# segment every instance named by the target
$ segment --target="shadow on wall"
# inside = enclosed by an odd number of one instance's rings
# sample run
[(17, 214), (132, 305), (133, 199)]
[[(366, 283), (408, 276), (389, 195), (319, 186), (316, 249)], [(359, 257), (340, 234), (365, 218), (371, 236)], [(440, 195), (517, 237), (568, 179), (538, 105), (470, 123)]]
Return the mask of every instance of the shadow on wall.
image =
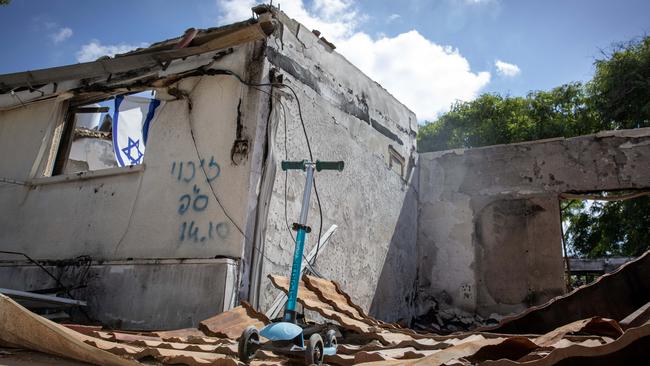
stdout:
[(409, 189), (406, 193), (378, 282), (369, 312), (371, 316), (384, 321), (393, 322), (403, 320), (409, 321), (414, 315), (416, 292), (417, 265), (418, 261), (416, 244), (417, 240), (417, 226), (418, 204), (417, 186), (419, 181), (418, 173), (419, 169), (415, 168), (412, 174), (409, 185), (405, 185), (403, 189)]

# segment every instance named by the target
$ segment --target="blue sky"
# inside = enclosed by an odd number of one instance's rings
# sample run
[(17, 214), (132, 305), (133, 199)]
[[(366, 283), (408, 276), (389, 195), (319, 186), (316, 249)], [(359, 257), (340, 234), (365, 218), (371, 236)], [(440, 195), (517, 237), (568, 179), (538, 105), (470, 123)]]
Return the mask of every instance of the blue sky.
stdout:
[[(369, 0), (286, 0), (278, 2), (286, 12), (312, 28), (318, 28), (339, 47), (339, 51), (415, 111), (421, 119), (432, 119), (447, 108), (453, 100), (470, 100), (485, 91), (524, 96), (529, 90), (546, 89), (573, 81), (585, 81), (592, 77), (594, 59), (614, 43), (650, 33), (650, 1), (556, 0), (535, 1), (517, 0), (405, 0), (399, 1)], [(107, 1), (67, 0), (51, 1), (13, 0), (9, 6), (0, 7), (0, 44), (3, 50), (0, 60), (0, 74), (67, 64), (95, 57), (102, 53), (122, 52), (130, 48), (177, 36), (190, 27), (205, 28), (244, 18), (250, 13), (251, 0), (150, 1)], [(506, 75), (497, 68), (496, 61), (501, 61)]]

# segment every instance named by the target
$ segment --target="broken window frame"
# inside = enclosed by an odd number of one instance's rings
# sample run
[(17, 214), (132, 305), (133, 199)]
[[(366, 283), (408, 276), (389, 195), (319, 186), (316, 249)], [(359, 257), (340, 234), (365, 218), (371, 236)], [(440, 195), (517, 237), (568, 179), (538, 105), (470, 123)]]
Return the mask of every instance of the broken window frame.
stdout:
[[(100, 176), (118, 174), (123, 172), (130, 173), (134, 171), (143, 169), (144, 163), (134, 166), (114, 167), (70, 173), (66, 173), (66, 169), (74, 140), (75, 126), (76, 123), (75, 118), (78, 113), (97, 113), (96, 107), (88, 107), (88, 105), (106, 101), (114, 100), (117, 96), (123, 96), (132, 95), (153, 90), (148, 88), (140, 90), (133, 90), (126, 92), (106, 94), (102, 94), (92, 93), (92, 96), (82, 95), (76, 97), (67, 102), (63, 109), (65, 112), (61, 118), (63, 120), (55, 129), (51, 136), (50, 149), (50, 153), (48, 157), (42, 173), (41, 178), (50, 178), (62, 176), (77, 176), (81, 177), (97, 175)], [(105, 107), (99, 107), (100, 110)], [(133, 169), (139, 166), (139, 169)]]
[[(75, 120), (76, 114), (81, 113), (97, 113), (96, 109), (92, 111), (93, 107), (85, 107), (83, 106), (101, 101), (109, 100), (110, 98), (106, 99), (98, 98), (96, 100), (86, 101), (88, 100), (81, 101), (83, 100), (71, 101), (68, 105), (64, 115), (63, 130), (57, 142), (56, 153), (53, 160), (53, 164), (50, 172), (45, 172), (44, 176), (53, 176), (64, 175), (66, 166), (68, 162), (72, 144), (74, 140)], [(53, 136), (53, 139), (57, 138), (57, 136)], [(54, 140), (52, 142), (54, 145)]]

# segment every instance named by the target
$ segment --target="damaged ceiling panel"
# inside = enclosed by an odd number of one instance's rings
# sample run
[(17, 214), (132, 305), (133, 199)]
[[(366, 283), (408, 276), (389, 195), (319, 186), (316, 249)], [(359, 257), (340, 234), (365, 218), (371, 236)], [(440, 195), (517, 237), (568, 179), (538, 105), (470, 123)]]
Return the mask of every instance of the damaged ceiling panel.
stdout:
[[(534, 334), (535, 324), (518, 323), (521, 335), (507, 334), (500, 329), (495, 332), (468, 332), (445, 335), (419, 333), (395, 324), (384, 323), (366, 315), (335, 282), (305, 275), (300, 285), (299, 302), (307, 309), (317, 312), (329, 323), (338, 325), (342, 335), (336, 356), (326, 356), (325, 362), (334, 365), (510, 365), (607, 364), (629, 362), (642, 355), (650, 344), (649, 304), (644, 304), (622, 321), (594, 316), (567, 322), (548, 331)], [(237, 339), (246, 325), (261, 327), (271, 321), (246, 304), (203, 321), (198, 328), (143, 333), (107, 331), (94, 326), (60, 325), (31, 313), (5, 296), (0, 299), (0, 342), (3, 346), (32, 350), (98, 365), (175, 364), (194, 365), (243, 365), (237, 358)], [(647, 282), (647, 277), (638, 272), (641, 264), (648, 260), (646, 255), (616, 272), (563, 298), (570, 303), (580, 301), (580, 291), (600, 293), (600, 300), (606, 299), (602, 292), (617, 283), (617, 278), (635, 279), (638, 283)], [(258, 351), (253, 365), (288, 365), (290, 360), (267, 351)], [(558, 307), (558, 315), (562, 313), (560, 298), (517, 318), (507, 319), (499, 326), (505, 328), (509, 321), (517, 321), (545, 308)], [(273, 275), (270, 279), (277, 288), (286, 292), (289, 279)], [(11, 354), (13, 349), (9, 348), (5, 352)], [(571, 317), (565, 313), (564, 320)]]

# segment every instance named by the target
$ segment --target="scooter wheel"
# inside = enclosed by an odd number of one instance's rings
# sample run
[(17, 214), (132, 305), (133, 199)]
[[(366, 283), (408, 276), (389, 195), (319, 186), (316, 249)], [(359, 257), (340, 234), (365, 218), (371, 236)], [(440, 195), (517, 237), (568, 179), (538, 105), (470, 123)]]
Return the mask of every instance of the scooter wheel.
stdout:
[(332, 329), (331, 329), (326, 332), (325, 339), (325, 347), (336, 347), (337, 345), (336, 331)]
[(324, 355), (324, 347), (322, 338), (319, 334), (315, 333), (310, 336), (308, 345), (305, 351), (305, 364), (310, 365), (314, 364), (317, 365), (321, 365), (323, 361)]
[(244, 331), (241, 336), (239, 340), (238, 349), (238, 355), (240, 360), (245, 363), (249, 363), (255, 354), (258, 348), (259, 340), (259, 334), (257, 329), (253, 326), (248, 326)]

